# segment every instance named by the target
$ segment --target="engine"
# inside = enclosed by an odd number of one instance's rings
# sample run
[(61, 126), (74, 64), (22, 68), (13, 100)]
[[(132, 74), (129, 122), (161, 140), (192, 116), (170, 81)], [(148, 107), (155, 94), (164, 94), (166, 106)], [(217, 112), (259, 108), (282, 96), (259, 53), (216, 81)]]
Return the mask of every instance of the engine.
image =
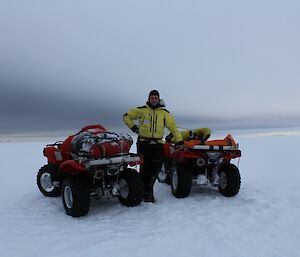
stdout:
[(72, 138), (71, 145), (71, 152), (76, 156), (81, 157), (85, 157), (95, 159), (119, 155), (125, 153), (129, 153), (130, 148), (133, 142), (133, 141), (130, 135), (124, 134), (109, 133), (109, 132), (98, 134), (94, 134), (86, 132), (82, 132)]

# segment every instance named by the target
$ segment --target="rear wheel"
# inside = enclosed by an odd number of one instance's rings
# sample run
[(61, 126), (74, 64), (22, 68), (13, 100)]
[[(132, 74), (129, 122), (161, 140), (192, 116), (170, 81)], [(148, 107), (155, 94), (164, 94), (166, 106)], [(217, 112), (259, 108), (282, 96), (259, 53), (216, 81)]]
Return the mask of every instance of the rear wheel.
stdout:
[(61, 192), (60, 182), (59, 175), (59, 171), (57, 166), (52, 164), (47, 164), (40, 168), (40, 169), (37, 175), (37, 185), (42, 194), (49, 197), (55, 197), (60, 196)]
[(179, 198), (183, 198), (188, 196), (190, 192), (192, 184), (192, 176), (190, 172), (186, 169), (187, 167), (181, 164), (175, 164), (177, 165), (172, 165), (171, 170), (171, 185), (172, 193), (175, 197)]
[(124, 171), (120, 174), (119, 181), (119, 191), (120, 193), (118, 198), (121, 204), (130, 207), (138, 205), (142, 201), (144, 194), (144, 186), (142, 177), (136, 170), (132, 169), (126, 169), (128, 170)]
[(218, 185), (219, 192), (223, 195), (227, 197), (230, 197), (235, 195), (239, 192), (241, 180), (240, 175), (239, 169), (233, 164), (227, 164), (223, 166), (222, 165), (220, 172), (219, 187)]
[(77, 178), (68, 177), (63, 181), (62, 188), (62, 199), (65, 210), (67, 214), (73, 217), (78, 217), (86, 215), (88, 213), (90, 205), (90, 194), (89, 189), (87, 183)]

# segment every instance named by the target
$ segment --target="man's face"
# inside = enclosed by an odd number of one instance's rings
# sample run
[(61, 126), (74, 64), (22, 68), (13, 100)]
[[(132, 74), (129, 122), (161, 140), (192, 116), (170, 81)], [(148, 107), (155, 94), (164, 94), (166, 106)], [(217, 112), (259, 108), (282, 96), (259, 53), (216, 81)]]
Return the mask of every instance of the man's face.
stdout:
[(158, 105), (159, 101), (160, 100), (158, 96), (154, 95), (152, 95), (151, 97), (150, 95), (149, 101), (152, 106), (154, 106)]

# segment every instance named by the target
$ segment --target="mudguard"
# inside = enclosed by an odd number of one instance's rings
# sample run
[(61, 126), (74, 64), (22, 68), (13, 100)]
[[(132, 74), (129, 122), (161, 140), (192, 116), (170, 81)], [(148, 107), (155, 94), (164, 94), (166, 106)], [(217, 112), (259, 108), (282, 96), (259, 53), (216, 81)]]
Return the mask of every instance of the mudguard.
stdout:
[(67, 174), (74, 175), (87, 171), (85, 165), (74, 160), (66, 160), (68, 161), (64, 161), (60, 166), (60, 171)]

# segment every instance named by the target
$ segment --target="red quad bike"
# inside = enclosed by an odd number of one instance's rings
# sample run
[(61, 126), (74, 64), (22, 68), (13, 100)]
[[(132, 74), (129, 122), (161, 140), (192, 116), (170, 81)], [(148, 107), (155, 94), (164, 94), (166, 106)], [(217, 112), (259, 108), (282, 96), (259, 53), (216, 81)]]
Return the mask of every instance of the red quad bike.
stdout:
[(138, 165), (143, 162), (142, 156), (128, 152), (133, 142), (132, 138), (128, 135), (109, 132), (101, 125), (93, 125), (82, 128), (77, 134), (69, 136), (65, 141), (59, 141), (52, 144), (48, 144), (43, 151), (44, 155), (48, 160), (48, 164), (44, 165), (39, 171), (37, 175), (37, 184), (39, 189), (45, 196), (54, 197), (62, 195), (62, 199), (65, 210), (68, 215), (75, 217), (86, 215), (89, 210), (91, 196), (98, 198), (104, 197), (108, 198), (117, 197), (121, 203), (126, 206), (136, 206), (142, 201), (144, 192), (142, 178), (139, 172), (129, 167)]
[(158, 182), (165, 183), (171, 185), (173, 195), (178, 198), (183, 198), (189, 195), (193, 182), (199, 186), (203, 185), (210, 186), (214, 188), (218, 188), (219, 192), (223, 195), (229, 197), (236, 195), (239, 191), (241, 182), (239, 169), (234, 164), (230, 163), (232, 159), (240, 157), (241, 153), (239, 146), (234, 140), (232, 136), (228, 135), (224, 140), (212, 140), (204, 142), (204, 143), (198, 140), (190, 140), (184, 141), (184, 147), (180, 149), (176, 150), (173, 144), (167, 142), (164, 146), (165, 162), (158, 176)]

